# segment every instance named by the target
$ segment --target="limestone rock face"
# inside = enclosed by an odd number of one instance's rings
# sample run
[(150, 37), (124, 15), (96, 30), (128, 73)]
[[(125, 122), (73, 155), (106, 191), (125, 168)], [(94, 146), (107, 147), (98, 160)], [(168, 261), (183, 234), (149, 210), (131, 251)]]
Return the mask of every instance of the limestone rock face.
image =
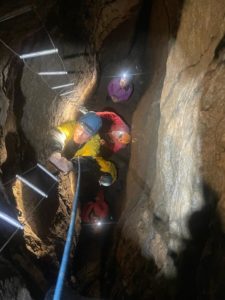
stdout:
[[(127, 189), (127, 202), (121, 223), (122, 235), (117, 251), (121, 275), (125, 280), (124, 286), (131, 295), (138, 290), (138, 281), (130, 277), (125, 262), (127, 256), (134, 252), (132, 260), (138, 261), (136, 252), (139, 248), (147, 262), (153, 262), (160, 275), (162, 280), (161, 284), (170, 282), (168, 278), (175, 278), (179, 276), (182, 292), (177, 288), (181, 299), (194, 297), (192, 293), (202, 293), (201, 289), (206, 287), (210, 279), (210, 267), (216, 253), (213, 243), (219, 239), (218, 235), (211, 240), (211, 235), (215, 235), (218, 213), (224, 229), (224, 136), (223, 132), (224, 124), (224, 68), (223, 64), (224, 56), (225, 10), (224, 1), (208, 1), (184, 1), (183, 6), (176, 9), (175, 1), (166, 1), (166, 9), (160, 12), (164, 19), (157, 23), (158, 32), (155, 28), (159, 2), (153, 4), (153, 14), (150, 28), (155, 31), (152, 36), (157, 37), (152, 43), (153, 55), (148, 59), (152, 60), (154, 68), (154, 74), (148, 87), (140, 102), (133, 119), (134, 134), (138, 142), (132, 146), (131, 160), (128, 174)], [(176, 32), (170, 32), (175, 22), (174, 16), (180, 16)], [(143, 299), (147, 299), (153, 288), (157, 289), (157, 282), (154, 286), (147, 288), (146, 295), (142, 295)], [(190, 278), (194, 287), (192, 291), (182, 280), (187, 282)], [(222, 287), (218, 287), (213, 297), (217, 298)], [(126, 247), (131, 239), (133, 246)], [(217, 215), (215, 215), (215, 208), (218, 201)], [(210, 264), (202, 265), (209, 258)], [(149, 283), (153, 280), (149, 274)], [(224, 245), (221, 241), (222, 250)], [(204, 275), (206, 269), (208, 273)]]
[(5, 147), (5, 143), (4, 139), (5, 135), (5, 125), (7, 114), (8, 107), (9, 103), (8, 100), (3, 93), (2, 91), (1, 94), (1, 106), (0, 110), (1, 116), (0, 118), (1, 122), (1, 139), (0, 150), (1, 156), (0, 154), (1, 160), (1, 165), (6, 159), (7, 155)]
[[(167, 227), (169, 233), (168, 242), (169, 250), (179, 253), (183, 246), (182, 239), (193, 239), (192, 224), (192, 216), (206, 207), (215, 205), (214, 201), (223, 194), (223, 170), (217, 162), (221, 152), (222, 136), (217, 134), (221, 131), (221, 123), (223, 119), (223, 102), (222, 86), (224, 71), (221, 65), (223, 58), (219, 47), (224, 35), (225, 25), (223, 16), (225, 11), (223, 1), (218, 1), (216, 5), (212, 1), (202, 2), (187, 1), (184, 4), (176, 39), (169, 53), (166, 68), (166, 75), (160, 101), (160, 120), (158, 144), (156, 176), (151, 196), (154, 202), (154, 213)], [(208, 226), (204, 221), (199, 214), (199, 221)], [(219, 162), (223, 164), (221, 157)]]
[[(131, 17), (138, 12), (143, 1), (141, 0), (134, 0), (128, 1), (124, 0), (120, 0), (106, 1), (108, 0), (94, 1), (88, 0), (88, 1), (77, 3), (72, 2), (74, 1), (67, 1), (60, 6), (59, 7), (59, 14), (60, 18), (59, 20), (60, 26), (67, 30), (66, 34), (71, 37), (76, 36), (78, 40), (84, 42), (88, 40), (90, 41), (91, 45), (95, 50), (99, 51), (104, 41), (109, 34), (122, 23), (129, 19)], [(124, 36), (124, 40), (126, 40), (126, 36)]]
[(15, 133), (16, 128), (14, 115), (12, 109), (12, 104), (10, 107), (10, 102), (9, 98), (5, 95), (7, 80), (5, 80), (9, 77), (10, 69), (10, 61), (11, 61), (9, 53), (5, 50), (1, 52), (3, 57), (5, 58), (1, 60), (1, 66), (2, 72), (0, 77), (1, 83), (0, 100), (1, 98), (0, 105), (0, 164), (2, 165), (5, 161), (7, 158), (7, 151), (5, 143), (5, 137), (6, 137), (8, 133)]

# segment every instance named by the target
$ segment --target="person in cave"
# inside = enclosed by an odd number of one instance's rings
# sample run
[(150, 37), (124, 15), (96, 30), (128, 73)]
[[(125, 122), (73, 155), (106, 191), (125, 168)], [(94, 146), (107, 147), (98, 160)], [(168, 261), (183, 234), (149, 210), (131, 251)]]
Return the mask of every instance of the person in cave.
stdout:
[[(78, 157), (80, 164), (82, 173), (89, 173), (89, 179), (93, 178), (92, 182), (96, 182), (95, 178), (99, 179), (98, 184), (105, 186), (109, 186), (116, 180), (117, 174), (116, 168), (114, 164), (100, 156), (100, 152), (101, 140), (98, 132), (102, 125), (101, 118), (93, 112), (88, 112), (82, 116), (77, 122), (73, 121), (62, 124), (52, 131), (49, 145), (51, 154), (48, 160), (52, 163), (61, 171), (67, 173), (73, 170), (78, 171)], [(65, 150), (65, 146), (70, 143), (71, 148), (69, 156)], [(87, 183), (90, 180), (86, 180)]]
[(101, 144), (103, 147), (104, 156), (109, 156), (113, 154), (114, 153), (116, 153), (127, 146), (131, 141), (131, 139), (130, 130), (128, 126), (122, 119), (119, 115), (114, 112), (110, 111), (104, 111), (100, 112), (96, 112), (96, 113), (100, 118), (101, 116), (102, 123), (102, 127), (101, 127), (99, 132), (101, 139)]
[(109, 96), (115, 104), (116, 103), (124, 102), (128, 100), (129, 100), (133, 92), (133, 84), (131, 83), (131, 79), (127, 74), (123, 74), (121, 77), (117, 77), (111, 80), (108, 85), (108, 94)]
[(104, 191), (101, 189), (96, 196), (94, 201), (90, 201), (81, 206), (81, 219), (82, 223), (87, 224), (93, 224), (93, 225), (104, 222), (108, 217), (109, 215), (109, 206), (105, 199), (104, 195)]

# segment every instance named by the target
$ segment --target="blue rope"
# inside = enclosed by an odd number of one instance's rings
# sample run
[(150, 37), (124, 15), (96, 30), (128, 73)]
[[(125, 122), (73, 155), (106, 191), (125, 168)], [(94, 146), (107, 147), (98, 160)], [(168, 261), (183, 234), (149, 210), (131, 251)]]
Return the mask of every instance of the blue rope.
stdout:
[(64, 249), (63, 255), (59, 272), (58, 276), (54, 295), (53, 300), (60, 300), (62, 292), (64, 280), (65, 275), (68, 263), (68, 259), (70, 252), (74, 230), (75, 224), (76, 215), (78, 200), (79, 191), (80, 187), (80, 165), (79, 156), (78, 159), (78, 174), (75, 194), (72, 207), (71, 217), (69, 229), (67, 235), (66, 243)]

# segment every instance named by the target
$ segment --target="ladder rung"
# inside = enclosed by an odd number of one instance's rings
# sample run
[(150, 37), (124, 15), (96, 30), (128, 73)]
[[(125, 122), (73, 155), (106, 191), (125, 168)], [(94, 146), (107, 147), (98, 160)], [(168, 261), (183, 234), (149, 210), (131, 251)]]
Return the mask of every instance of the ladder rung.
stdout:
[(75, 84), (73, 83), (68, 83), (70, 84), (66, 84), (52, 87), (52, 89), (60, 89), (65, 87), (72, 86)]
[(0, 219), (1, 219), (14, 226), (18, 228), (23, 229), (23, 227), (18, 221), (13, 218), (2, 212), (0, 212)]
[(20, 8), (13, 11), (12, 12), (5, 15), (1, 17), (0, 18), (0, 23), (8, 20), (18, 16), (26, 13), (32, 10), (32, 6), (26, 6), (21, 8)]
[(20, 58), (23, 59), (31, 58), (36, 57), (47, 55), (54, 54), (54, 53), (58, 53), (58, 49), (56, 48), (52, 48), (54, 49), (50, 49), (41, 51), (28, 53), (20, 55)]
[(48, 71), (44, 72), (38, 72), (38, 75), (45, 76), (50, 76), (61, 75), (65, 75), (69, 73), (66, 71), (52, 71), (46, 72)]
[(58, 182), (58, 178), (51, 173), (44, 167), (38, 163), (37, 162), (37, 166), (41, 169), (53, 179)]
[(22, 177), (18, 175), (16, 175), (16, 179), (17, 178), (21, 181), (26, 185), (28, 186), (35, 191), (41, 195), (46, 198), (48, 197), (48, 195), (38, 188), (31, 183), (29, 181)]
[(70, 94), (74, 92), (74, 90), (70, 91), (60, 94), (60, 96), (62, 96)]

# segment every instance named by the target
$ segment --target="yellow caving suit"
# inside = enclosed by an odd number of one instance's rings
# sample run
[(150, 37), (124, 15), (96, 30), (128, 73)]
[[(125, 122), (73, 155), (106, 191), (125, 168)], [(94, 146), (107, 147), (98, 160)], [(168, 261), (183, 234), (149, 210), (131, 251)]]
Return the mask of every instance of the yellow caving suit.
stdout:
[[(105, 173), (109, 173), (112, 177), (114, 183), (117, 177), (117, 173), (115, 165), (111, 162), (106, 160), (100, 156), (99, 157), (100, 152), (101, 140), (99, 134), (95, 134), (94, 136), (90, 138), (87, 142), (76, 151), (74, 155), (74, 158), (80, 156), (88, 156), (94, 158), (98, 164), (101, 172)], [(75, 120), (70, 122), (68, 122), (64, 123), (57, 127), (57, 131), (61, 133), (61, 136), (58, 136), (58, 141), (60, 144), (61, 142), (62, 150), (64, 146), (68, 141), (73, 139), (74, 132), (76, 124)]]

